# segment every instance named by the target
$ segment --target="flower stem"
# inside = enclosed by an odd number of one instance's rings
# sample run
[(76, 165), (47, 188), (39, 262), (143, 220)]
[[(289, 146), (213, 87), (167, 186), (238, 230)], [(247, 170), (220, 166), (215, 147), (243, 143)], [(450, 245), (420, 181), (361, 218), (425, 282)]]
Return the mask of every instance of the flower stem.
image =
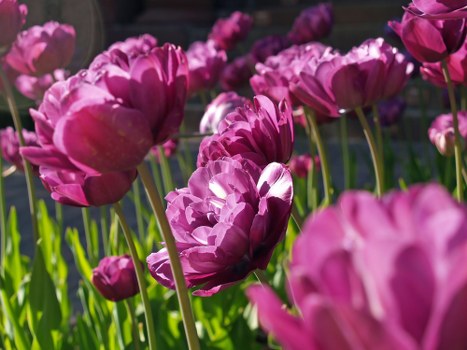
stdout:
[(170, 262), (171, 270), (174, 277), (177, 296), (179, 302), (185, 330), (188, 344), (190, 350), (200, 350), (199, 341), (196, 330), (194, 318), (186, 286), (182, 268), (175, 240), (165, 213), (162, 201), (157, 189), (154, 185), (149, 170), (144, 162), (137, 167), (139, 174), (146, 189), (147, 194), (155, 215), (159, 222), (168, 253)]
[(60, 234), (61, 233), (63, 232), (63, 208), (61, 203), (57, 202), (55, 202), (55, 214)]
[(86, 241), (86, 244), (87, 252), (89, 259), (94, 263), (98, 262), (97, 261), (97, 256), (95, 253), (92, 235), (91, 228), (91, 220), (90, 216), (89, 209), (88, 207), (83, 207), (82, 209), (81, 207), (82, 214), (83, 224)]
[(365, 116), (361, 107), (356, 107), (355, 111), (361, 124), (363, 128), (366, 139), (369, 146), (373, 162), (376, 180), (376, 193), (378, 197), (381, 197), (384, 192), (384, 180), (383, 171), (377, 145), (376, 144), (375, 140)]
[(343, 163), (344, 173), (344, 179), (345, 189), (349, 189), (351, 186), (350, 163), (350, 156), (349, 145), (347, 125), (347, 116), (343, 115), (340, 119), (340, 131), (342, 150)]
[(0, 243), (1, 245), (1, 249), (0, 266), (2, 272), (5, 265), (3, 263), (6, 256), (6, 244), (7, 224), (7, 220), (6, 197), (3, 173), (3, 158), (0, 153), (0, 231), (1, 239)]
[(150, 162), (150, 164), (154, 178), (154, 180), (156, 184), (156, 188), (162, 188), (163, 184), (160, 169), (160, 167), (155, 157), (151, 152), (149, 156)]
[[(376, 142), (378, 150), (379, 160), (380, 158), (381, 171), (383, 175), (385, 173), (384, 164), (384, 150), (383, 135), (381, 125), (381, 121), (377, 105), (375, 103), (372, 107), (373, 117), (373, 121), (375, 126), (376, 136)], [(385, 184), (383, 182), (383, 188), (385, 188)], [(383, 177), (382, 181), (386, 180)]]
[(141, 242), (142, 241), (143, 241), (145, 235), (144, 228), (144, 223), (142, 209), (141, 193), (138, 179), (135, 179), (132, 186), (133, 188), (134, 201), (135, 205), (136, 216), (137, 226), (138, 236)]
[[(28, 195), (30, 212), (34, 241), (37, 242), (40, 236), (37, 218), (37, 208), (33, 174), (30, 162), (23, 157), (23, 162), (27, 186)], [(22, 147), (26, 146), (22, 131), (22, 123), (9, 81), (3, 69), (0, 64), (0, 76), (4, 89), (5, 97), (11, 114), (13, 119), (14, 125), (18, 135), (19, 144)]]
[(138, 322), (135, 313), (134, 307), (132, 303), (132, 300), (128, 299), (124, 300), (126, 306), (130, 317), (130, 321), (132, 325), (132, 329), (134, 346), (134, 350), (140, 350), (140, 342), (138, 326)]
[(297, 226), (300, 231), (303, 225), (303, 220), (300, 214), (299, 213), (296, 202), (294, 200), (293, 202), (291, 216)]
[(100, 216), (100, 222), (101, 230), (102, 242), (104, 250), (104, 254), (107, 255), (111, 255), (110, 252), (110, 246), (108, 242), (109, 240), (108, 218), (107, 206), (101, 206), (100, 208), (99, 206)]
[(164, 151), (164, 148), (160, 145), (156, 147), (158, 147), (160, 163), (162, 171), (163, 182), (164, 182), (165, 193), (167, 193), (173, 190), (174, 186), (172, 177), (169, 163)]
[(447, 85), (449, 98), (453, 120), (453, 124), (455, 136), (455, 141), (454, 150), (456, 169), (456, 197), (459, 202), (463, 202), (463, 190), (462, 167), (462, 151), (461, 136), (459, 131), (459, 127), (457, 111), (457, 107), (454, 88), (446, 61), (444, 58), (441, 62), (442, 64), (442, 68), (445, 80)]
[(141, 264), (141, 261), (138, 256), (131, 232), (123, 212), (121, 205), (118, 202), (113, 205), (120, 222), (133, 262), (136, 272), (137, 280), (143, 304), (148, 336), (149, 350), (156, 350), (156, 340), (154, 330), (155, 330), (151, 307), (149, 300), (146, 283)]
[(259, 269), (256, 269), (254, 272), (255, 275), (259, 282), (264, 286), (269, 286), (269, 284), (268, 280), (264, 271)]
[[(311, 131), (310, 136), (313, 135), (317, 145), (318, 151), (320, 158), (322, 173), (324, 189), (324, 201), (323, 206), (325, 207), (331, 204), (332, 189), (331, 184), (331, 176), (328, 163), (325, 147), (322, 139), (318, 129), (315, 112), (307, 107), (305, 107), (305, 115)], [(309, 142), (314, 142), (311, 138)]]

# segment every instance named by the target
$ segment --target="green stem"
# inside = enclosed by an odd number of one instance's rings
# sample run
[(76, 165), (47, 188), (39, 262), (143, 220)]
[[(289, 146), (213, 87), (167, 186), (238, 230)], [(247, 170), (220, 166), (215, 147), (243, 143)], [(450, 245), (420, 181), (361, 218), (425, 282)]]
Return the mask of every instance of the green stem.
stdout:
[[(376, 141), (378, 150), (378, 154), (380, 161), (381, 168), (381, 172), (384, 174), (385, 173), (384, 164), (384, 148), (383, 135), (381, 125), (379, 112), (376, 104), (375, 103), (372, 107), (373, 117), (373, 121), (375, 126), (376, 136)], [(385, 184), (383, 182), (383, 188), (385, 188)], [(385, 180), (384, 177), (383, 180)], [(426, 130), (428, 129), (423, 129)]]
[(363, 128), (366, 139), (369, 146), (373, 162), (376, 180), (376, 193), (378, 197), (381, 197), (384, 192), (384, 179), (382, 167), (377, 146), (375, 140), (365, 116), (361, 107), (357, 107), (355, 110), (359, 120)]
[(107, 206), (101, 206), (100, 208), (99, 206), (100, 215), (100, 219), (101, 233), (104, 250), (105, 255), (110, 255), (109, 237), (108, 220)]
[(145, 236), (144, 227), (144, 223), (142, 209), (141, 193), (138, 178), (133, 182), (132, 188), (133, 186), (133, 191), (134, 199), (136, 214), (137, 228), (138, 234), (140, 241), (143, 241)]
[[(34, 241), (37, 242), (40, 237), (37, 216), (37, 207), (34, 183), (34, 176), (30, 162), (23, 157), (23, 162), (27, 186), (28, 195), (30, 212)], [(8, 78), (0, 64), (0, 78), (3, 84), (5, 97), (11, 114), (13, 119), (14, 125), (18, 135), (19, 144), (22, 147), (26, 146), (22, 131), (22, 125), (20, 116)]]
[(148, 337), (149, 349), (152, 350), (156, 349), (156, 340), (154, 330), (155, 330), (151, 307), (148, 295), (146, 283), (142, 268), (141, 260), (139, 259), (132, 235), (121, 206), (118, 202), (113, 205), (119, 219), (133, 262), (136, 272), (137, 280), (143, 304), (147, 329)]
[[(160, 167), (157, 161), (155, 156), (151, 153), (149, 158), (150, 160), (150, 164), (156, 185), (157, 188), (162, 188), (163, 184), (160, 169)], [(163, 198), (162, 196), (161, 199)]]
[(127, 300), (124, 300), (126, 306), (130, 317), (130, 320), (132, 327), (133, 338), (134, 350), (140, 350), (140, 339), (139, 335), (138, 322), (135, 313), (134, 307), (131, 300), (129, 299), (125, 299)]
[(86, 247), (88, 256), (90, 261), (95, 262), (97, 261), (97, 257), (94, 253), (93, 242), (91, 231), (91, 221), (90, 217), (89, 208), (87, 207), (83, 207), (82, 209), (81, 207), (82, 214), (83, 224), (86, 242)]
[(441, 63), (445, 80), (447, 84), (449, 98), (453, 120), (453, 124), (455, 136), (455, 141), (454, 150), (456, 169), (456, 197), (459, 202), (463, 202), (463, 190), (462, 167), (462, 149), (461, 136), (459, 130), (458, 115), (457, 106), (455, 96), (454, 86), (452, 82), (447, 64), (444, 58)]
[(172, 175), (168, 161), (163, 148), (160, 144), (158, 147), (160, 163), (162, 171), (165, 193), (169, 193), (171, 191), (175, 188), (173, 182)]
[(3, 263), (6, 256), (6, 244), (7, 224), (7, 220), (6, 197), (4, 180), (3, 173), (3, 158), (0, 153), (0, 221), (1, 249), (0, 266), (3, 272), (4, 267)]
[[(322, 173), (324, 189), (324, 201), (323, 206), (325, 207), (331, 204), (332, 189), (331, 184), (331, 176), (328, 163), (325, 147), (323, 141), (319, 132), (318, 125), (316, 121), (316, 117), (315, 112), (305, 106), (305, 114), (310, 130), (311, 130), (317, 145), (319, 155), (321, 164)], [(311, 138), (310, 142), (314, 142)], [(311, 132), (309, 136), (311, 137)]]
[(138, 166), (138, 172), (146, 189), (147, 194), (155, 215), (159, 222), (169, 257), (171, 269), (174, 279), (178, 299), (180, 306), (182, 316), (188, 344), (190, 350), (199, 350), (200, 347), (195, 325), (194, 318), (186, 286), (182, 268), (175, 240), (173, 235), (167, 218), (165, 214), (164, 207), (157, 189), (154, 185), (148, 169), (144, 162)]
[(344, 179), (345, 189), (350, 189), (351, 185), (350, 164), (350, 156), (349, 145), (347, 125), (347, 116), (343, 115), (340, 119), (340, 132), (342, 149), (343, 161), (344, 175)]
[(297, 208), (296, 202), (294, 201), (293, 200), (292, 211), (291, 216), (300, 231), (303, 225), (303, 220)]
[(264, 286), (268, 286), (270, 285), (268, 281), (267, 277), (264, 271), (259, 269), (256, 269), (254, 272), (255, 275), (260, 283)]
[(57, 223), (59, 230), (60, 233), (64, 232), (63, 231), (63, 208), (61, 203), (57, 202), (55, 202), (55, 212)]
[(214, 134), (211, 132), (207, 132), (209, 133), (190, 133), (192, 134), (187, 133), (183, 133), (175, 134), (173, 137), (172, 135), (172, 139), (192, 139), (203, 138), (208, 136), (212, 136)]

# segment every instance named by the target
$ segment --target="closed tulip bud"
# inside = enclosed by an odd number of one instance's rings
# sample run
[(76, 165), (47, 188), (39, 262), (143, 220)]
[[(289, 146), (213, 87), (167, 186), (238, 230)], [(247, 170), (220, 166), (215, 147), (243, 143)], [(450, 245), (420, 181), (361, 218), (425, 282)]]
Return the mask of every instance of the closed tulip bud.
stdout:
[(252, 28), (253, 22), (252, 17), (239, 11), (235, 11), (227, 18), (218, 19), (214, 25), (208, 37), (210, 40), (214, 41), (217, 47), (223, 50), (230, 50), (234, 48), (237, 43), (245, 39)]
[[(16, 166), (16, 168), (22, 171), (24, 169), (22, 157), (20, 153), (20, 146), (17, 133), (12, 127), (8, 127), (5, 129), (0, 130), (0, 140), (1, 156), (7, 161), (12, 164)], [(33, 132), (28, 131), (24, 129), (22, 131), (23, 137), (27, 146), (38, 146), (37, 135)]]
[(139, 293), (139, 289), (134, 265), (132, 259), (127, 254), (122, 256), (113, 256), (105, 257), (100, 261), (98, 266), (93, 270), (92, 279), (92, 283), (104, 298), (116, 302), (129, 298)]
[(7, 50), (7, 47), (15, 41), (17, 35), (21, 29), (25, 22), (27, 13), (27, 6), (23, 4), (18, 4), (17, 0), (0, 0), (0, 57), (3, 51)]
[[(436, 147), (441, 154), (445, 156), (452, 156), (454, 152), (455, 137), (452, 114), (445, 114), (437, 117), (432, 123), (428, 131), (428, 135), (430, 140)], [(467, 143), (467, 111), (460, 111), (458, 114), (459, 131), (464, 148)]]
[(76, 35), (73, 27), (66, 24), (60, 24), (56, 22), (48, 22), (41, 26), (34, 26), (20, 33), (17, 38), (6, 58), (8, 64), (20, 73), (29, 75), (40, 76), (50, 73), (57, 69), (66, 67), (71, 61), (75, 48), (75, 40)]
[(296, 19), (288, 35), (289, 40), (294, 44), (301, 44), (313, 41), (318, 41), (327, 36), (332, 30), (334, 20), (332, 4), (330, 3), (319, 3), (321, 4), (303, 10)]

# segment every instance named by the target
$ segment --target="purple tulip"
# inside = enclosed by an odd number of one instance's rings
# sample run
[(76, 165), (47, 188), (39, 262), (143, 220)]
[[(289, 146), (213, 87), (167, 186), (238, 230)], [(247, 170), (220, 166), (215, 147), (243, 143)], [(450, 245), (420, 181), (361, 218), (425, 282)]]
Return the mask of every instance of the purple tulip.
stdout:
[(214, 25), (208, 37), (210, 40), (214, 41), (218, 48), (225, 50), (230, 50), (234, 48), (236, 44), (246, 38), (252, 27), (253, 21), (252, 17), (239, 11), (235, 11), (227, 18), (218, 19)]
[(467, 340), (465, 330), (467, 295), (467, 274), (458, 267), (467, 265), (467, 207), (454, 201), (448, 192), (439, 185), (414, 186), (406, 192), (394, 192), (380, 200), (365, 192), (348, 192), (341, 197), (337, 205), (323, 210), (309, 218), (302, 233), (294, 244), (290, 268), (288, 288), (289, 299), (294, 305), (294, 313), (289, 313), (269, 287), (253, 286), (247, 290), (248, 297), (258, 308), (259, 320), (263, 328), (272, 334), (285, 350), (381, 349), (392, 350), (463, 349)]
[[(467, 85), (467, 39), (460, 49), (454, 53), (450, 55), (445, 59), (450, 75), (452, 82), (457, 85)], [(447, 86), (445, 81), (440, 61), (435, 63), (423, 63), (422, 67), (420, 67), (420, 72), (423, 78), (424, 79), (439, 87), (445, 87)]]
[(257, 165), (263, 167), (272, 162), (286, 163), (290, 157), (293, 149), (294, 137), (294, 130), (292, 116), (292, 112), (284, 100), (278, 106), (265, 96), (258, 95), (254, 99), (254, 107), (245, 106), (237, 109), (228, 115), (219, 125), (217, 134), (204, 138), (201, 143), (197, 161), (198, 167), (206, 165), (210, 161), (225, 157), (233, 157), (239, 159), (246, 158), (253, 162)]
[(313, 41), (318, 41), (329, 35), (332, 29), (334, 20), (332, 4), (330, 3), (321, 3), (317, 5), (303, 10), (295, 20), (291, 30), (289, 31), (288, 36), (289, 40), (294, 44), (301, 44)]
[(271, 35), (260, 39), (254, 42), (250, 52), (256, 64), (258, 62), (262, 63), (269, 57), (277, 54), (290, 46), (290, 41), (285, 36), (277, 35)]
[[(176, 240), (187, 287), (201, 286), (193, 295), (210, 296), (242, 280), (255, 269), (266, 269), (275, 246), (283, 239), (290, 214), (293, 195), (292, 179), (289, 171), (283, 164), (271, 163), (262, 171), (257, 167), (251, 167), (247, 173), (241, 163), (230, 158), (209, 162), (205, 167), (199, 168), (193, 173), (188, 183), (188, 187), (167, 194), (168, 205), (166, 213)], [(158, 282), (167, 287), (174, 288), (174, 284), (167, 252), (165, 248), (148, 256), (147, 261), (150, 273)]]
[(417, 15), (428, 18), (450, 19), (461, 18), (467, 18), (467, 0), (413, 0), (412, 4), (414, 9), (419, 11), (414, 11)]
[(442, 20), (430, 19), (418, 17), (410, 12), (411, 7), (409, 7), (402, 18), (402, 22), (389, 22), (389, 24), (400, 37), (406, 48), (413, 57), (421, 62), (437, 62), (446, 58), (451, 54), (457, 51), (462, 45), (466, 36), (466, 20), (463, 18), (451, 20)]
[(20, 33), (17, 38), (6, 58), (8, 64), (20, 73), (29, 75), (40, 76), (51, 73), (56, 69), (66, 67), (71, 61), (75, 48), (75, 31), (72, 26), (55, 22), (48, 22), (41, 26), (34, 26)]
[[(5, 160), (14, 165), (18, 169), (22, 171), (24, 170), (23, 164), (23, 160), (20, 153), (20, 146), (17, 133), (12, 127), (8, 127), (5, 129), (0, 130), (0, 141), (1, 155)], [(38, 142), (36, 134), (27, 130), (23, 129), (22, 131), (23, 137), (27, 146), (37, 146)]]
[(15, 41), (17, 35), (26, 21), (27, 10), (27, 6), (23, 4), (18, 4), (17, 0), (0, 0), (0, 56), (2, 55), (2, 51)]
[(206, 42), (199, 41), (192, 43), (186, 53), (189, 70), (189, 94), (193, 95), (198, 92), (204, 90), (209, 90), (215, 87), (227, 61), (227, 56), (224, 50), (218, 49), (213, 41), (210, 40)]
[(146, 54), (150, 52), (153, 48), (157, 47), (158, 42), (156, 38), (149, 34), (144, 34), (138, 37), (130, 37), (124, 41), (116, 42), (109, 47), (107, 51), (109, 52), (116, 49), (122, 51), (126, 54), (131, 57), (138, 56), (142, 54)]
[[(179, 141), (178, 139), (169, 139), (160, 146), (162, 147), (165, 157), (167, 158), (171, 157), (176, 153)], [(154, 156), (157, 162), (161, 161), (160, 160), (160, 156), (159, 147), (155, 146), (151, 148), (151, 152)]]
[(69, 71), (62, 69), (56, 69), (53, 73), (38, 77), (26, 75), (21, 75), (17, 77), (15, 81), (15, 85), (19, 92), (28, 98), (32, 100), (36, 101), (37, 104), (40, 104), (45, 92), (57, 81), (64, 81), (69, 75)]
[(289, 163), (289, 167), (292, 174), (300, 178), (306, 178), (310, 170), (314, 167), (319, 171), (320, 169), (320, 160), (317, 155), (313, 160), (309, 154), (303, 154), (296, 156), (292, 156)]
[(254, 64), (252, 58), (250, 54), (238, 57), (224, 67), (220, 77), (220, 84), (223, 90), (227, 91), (231, 90), (235, 90), (244, 86), (249, 83), (248, 81), (252, 75), (253, 66)]
[(402, 97), (396, 97), (389, 100), (383, 101), (379, 103), (377, 107), (379, 115), (379, 119), (381, 126), (385, 127), (389, 127), (398, 123), (402, 116), (404, 112), (407, 105), (405, 101)]
[(139, 289), (136, 274), (135, 267), (131, 258), (127, 255), (121, 256), (113, 256), (105, 257), (100, 261), (98, 266), (93, 270), (92, 279), (92, 283), (104, 298), (115, 302), (123, 300), (133, 296), (139, 293)]
[[(428, 131), (428, 135), (430, 140), (436, 147), (441, 154), (445, 156), (452, 156), (454, 152), (455, 137), (452, 114), (445, 114), (437, 117), (432, 123)], [(467, 142), (467, 111), (459, 111), (458, 115), (459, 129), (460, 135), (463, 142), (464, 149), (466, 148)]]
[(234, 92), (220, 93), (206, 108), (205, 112), (201, 120), (200, 125), (200, 132), (205, 133), (212, 132), (217, 133), (219, 124), (228, 114), (232, 112), (238, 107), (243, 107), (246, 105), (251, 107), (251, 103), (248, 99), (238, 95)]

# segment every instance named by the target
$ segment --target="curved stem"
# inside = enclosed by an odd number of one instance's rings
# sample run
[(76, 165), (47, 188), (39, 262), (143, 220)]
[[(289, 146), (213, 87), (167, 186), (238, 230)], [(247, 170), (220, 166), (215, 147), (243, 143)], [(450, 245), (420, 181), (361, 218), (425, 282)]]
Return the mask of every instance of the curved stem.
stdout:
[(91, 227), (91, 220), (90, 216), (89, 209), (88, 207), (83, 207), (82, 209), (81, 207), (82, 214), (83, 224), (86, 242), (87, 253), (89, 258), (93, 263), (97, 263), (97, 257), (95, 253), (92, 234)]
[(134, 343), (134, 350), (140, 350), (140, 343), (138, 326), (137, 319), (135, 313), (134, 307), (131, 300), (129, 299), (125, 299), (127, 300), (124, 300), (126, 306), (130, 317), (130, 321), (132, 326), (132, 330)]
[(293, 201), (291, 216), (300, 231), (303, 225), (303, 219), (299, 213), (297, 206), (295, 201)]
[(462, 167), (462, 151), (461, 136), (459, 131), (459, 127), (457, 111), (457, 107), (455, 95), (454, 86), (450, 77), (449, 70), (446, 62), (443, 58), (442, 62), (442, 68), (445, 80), (447, 84), (449, 98), (453, 120), (453, 124), (455, 136), (455, 141), (454, 150), (456, 169), (456, 197), (459, 202), (463, 202), (463, 190)]
[(174, 277), (175, 286), (183, 320), (185, 330), (188, 344), (190, 350), (200, 350), (199, 341), (196, 330), (195, 323), (190, 301), (188, 294), (175, 240), (165, 213), (164, 207), (157, 189), (154, 185), (149, 170), (143, 161), (137, 168), (139, 174), (146, 189), (147, 194), (155, 215), (159, 222), (169, 257), (171, 270)]
[[(37, 208), (33, 174), (30, 162), (23, 157), (23, 162), (27, 186), (29, 202), (30, 214), (32, 225), (34, 239), (36, 243), (40, 237), (37, 217)], [(18, 136), (19, 143), (21, 147), (25, 147), (25, 142), (22, 131), (22, 125), (21, 120), (11, 87), (8, 79), (0, 64), (0, 76), (4, 89), (5, 96)]]
[(138, 256), (131, 232), (123, 212), (121, 205), (117, 201), (114, 206), (115, 211), (119, 219), (133, 262), (136, 272), (137, 280), (143, 304), (145, 316), (148, 337), (149, 349), (154, 350), (156, 349), (156, 340), (154, 330), (154, 325), (151, 308), (148, 295), (146, 283), (141, 264), (141, 261)]
[[(373, 117), (373, 121), (375, 126), (376, 136), (376, 140), (380, 162), (382, 175), (385, 171), (384, 166), (384, 150), (383, 135), (381, 125), (380, 117), (377, 105), (375, 103), (372, 107)], [(385, 188), (384, 184), (383, 182), (383, 188)], [(381, 180), (384, 181), (384, 178)]]
[(100, 222), (101, 234), (104, 252), (105, 255), (110, 255), (110, 246), (108, 242), (109, 238), (108, 219), (107, 206), (101, 206), (100, 208), (99, 206), (100, 216)]
[(268, 286), (270, 285), (267, 278), (265, 273), (263, 270), (257, 269), (254, 272), (255, 275), (260, 283), (264, 286)]
[(138, 180), (136, 178), (132, 185), (133, 189), (134, 200), (135, 206), (136, 216), (137, 226), (138, 236), (141, 241), (143, 240), (145, 235), (144, 228), (144, 222), (142, 210), (142, 205), (140, 187)]
[(375, 140), (365, 116), (361, 107), (357, 107), (355, 110), (359, 120), (363, 128), (366, 139), (369, 146), (373, 162), (376, 180), (376, 192), (378, 197), (381, 197), (384, 191), (384, 180), (382, 167), (377, 146)]
[[(318, 151), (320, 158), (322, 173), (324, 188), (324, 205), (325, 207), (331, 204), (332, 189), (331, 184), (331, 176), (328, 163), (325, 147), (323, 141), (319, 132), (315, 114), (311, 109), (305, 107), (305, 115), (311, 131), (310, 136), (313, 135), (317, 145)], [(309, 142), (313, 142), (311, 138)]]

